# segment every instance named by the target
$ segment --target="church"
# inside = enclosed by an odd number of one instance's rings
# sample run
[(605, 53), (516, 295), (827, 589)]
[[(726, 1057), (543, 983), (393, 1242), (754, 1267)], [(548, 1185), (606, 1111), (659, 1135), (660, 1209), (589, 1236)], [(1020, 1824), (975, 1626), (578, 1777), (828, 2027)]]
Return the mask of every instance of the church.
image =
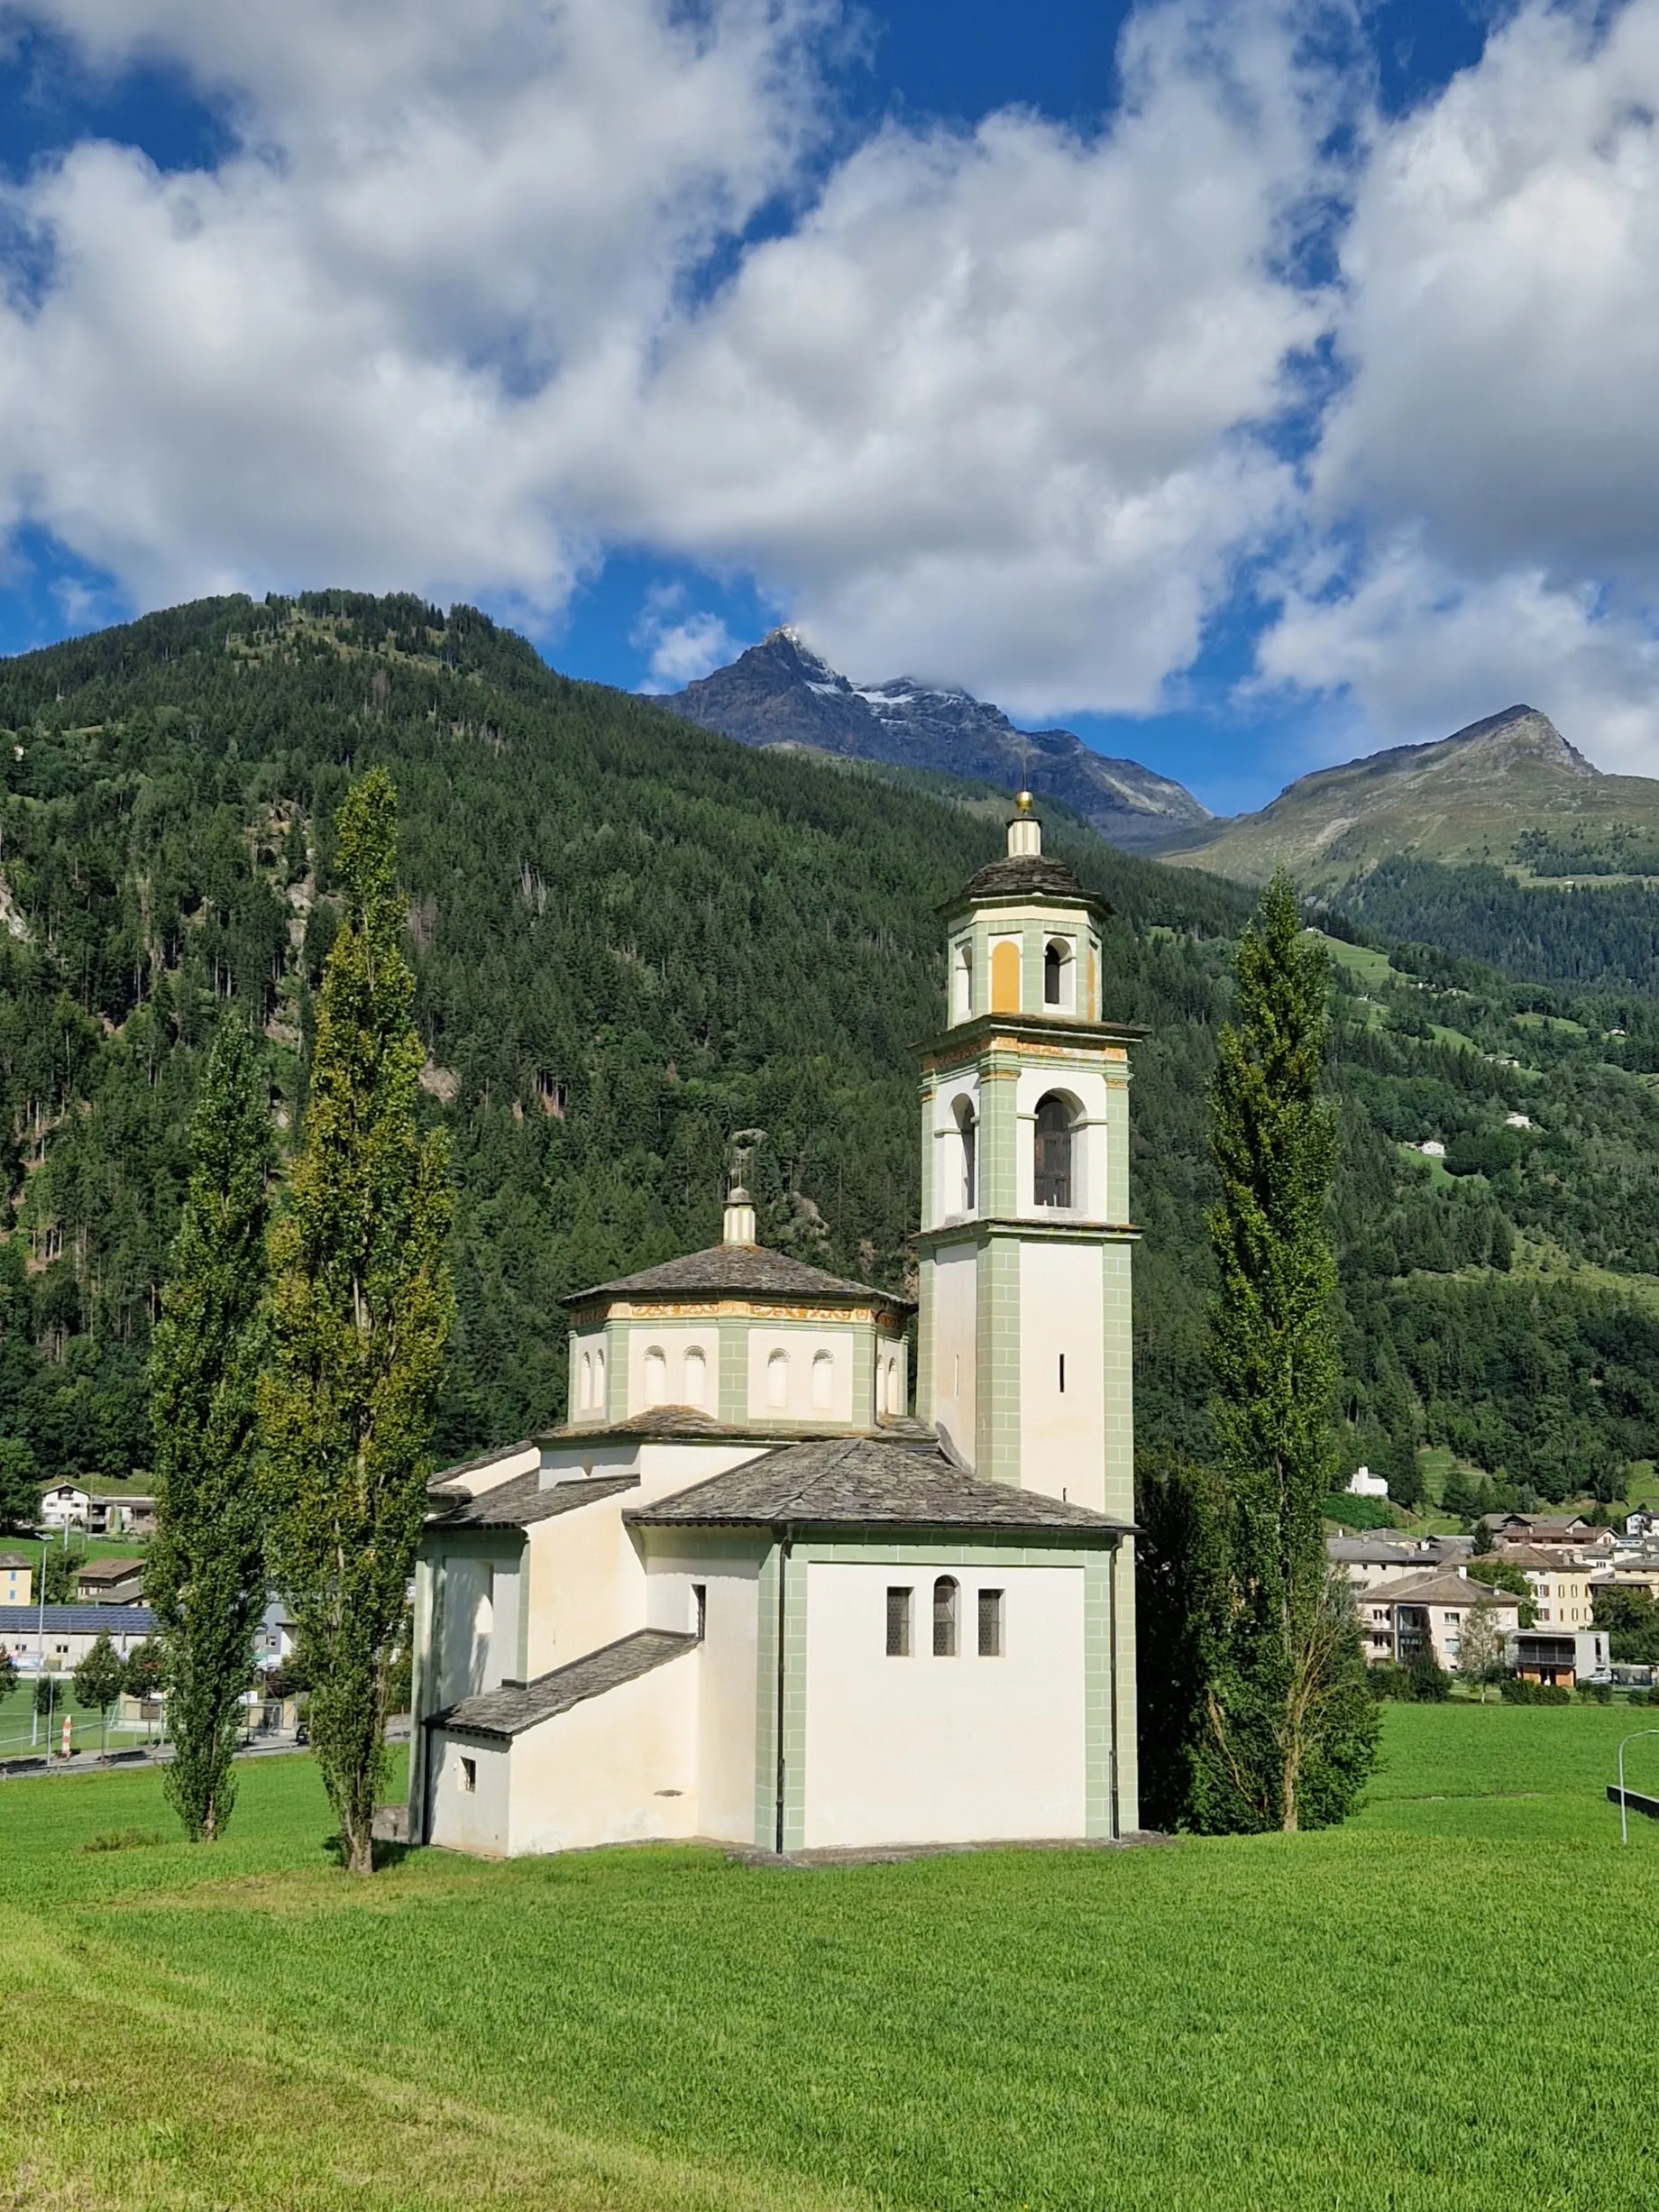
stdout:
[(980, 869), (942, 911), (949, 959), (944, 1027), (922, 1048), (917, 1304), (762, 1247), (747, 1193), (730, 1190), (720, 1244), (570, 1297), (570, 1419), (552, 1434), (449, 1470), (435, 1480), (417, 1568), (409, 1832), (415, 1840), (495, 1857), (650, 1840), (704, 1839), (777, 1854), (883, 1847), (1115, 1839), (1137, 1829), (1128, 1085), (1134, 1029), (1103, 1017), (1102, 907), (1043, 847), (1030, 794), (1020, 794), (1003, 857)]

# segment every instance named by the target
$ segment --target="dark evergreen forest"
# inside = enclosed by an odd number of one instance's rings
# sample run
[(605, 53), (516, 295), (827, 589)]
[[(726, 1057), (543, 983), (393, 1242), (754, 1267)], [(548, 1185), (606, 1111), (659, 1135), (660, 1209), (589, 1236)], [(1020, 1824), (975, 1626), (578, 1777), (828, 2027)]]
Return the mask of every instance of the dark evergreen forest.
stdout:
[[(562, 1293), (713, 1239), (729, 1134), (765, 1129), (753, 1170), (766, 1241), (888, 1286), (904, 1281), (917, 1181), (914, 1045), (938, 1025), (945, 982), (937, 904), (1001, 845), (1000, 810), (880, 772), (740, 748), (626, 695), (559, 677), (521, 640), (468, 609), (325, 592), (289, 601), (220, 598), (0, 665), (0, 1171), (12, 1225), (0, 1238), (0, 1488), (78, 1473), (121, 1477), (149, 1464), (142, 1368), (182, 1189), (185, 1129), (207, 1038), (227, 997), (243, 1005), (269, 1040), (272, 1116), (288, 1144), (303, 1117), (313, 996), (332, 935), (334, 813), (352, 776), (382, 761), (397, 780), (428, 1111), (450, 1125), (459, 1187), (454, 1254), (460, 1312), (440, 1444), (453, 1456), (546, 1426), (564, 1413)], [(1659, 1448), (1659, 1321), (1636, 1297), (1572, 1280), (1572, 1266), (1659, 1275), (1659, 1106), (1640, 1071), (1659, 1047), (1659, 1013), (1638, 993), (1616, 1001), (1522, 990), (1489, 971), (1425, 949), (1369, 987), (1338, 968), (1332, 1067), (1344, 1142), (1334, 1219), (1343, 1279), (1346, 1409), (1354, 1455), (1404, 1466), (1416, 1442), (1452, 1442), (1521, 1496), (1618, 1495), (1626, 1463)], [(1141, 1434), (1205, 1451), (1205, 1086), (1248, 892), (1113, 851), (1076, 823), (1052, 821), (1049, 840), (1114, 905), (1106, 964), (1114, 1014), (1150, 1026), (1133, 1088)], [(1434, 1135), (1464, 1143), (1439, 1170), (1408, 1147)]]
[[(1452, 866), (1431, 860), (1398, 858), (1386, 859), (1336, 895), (1347, 913), (1391, 940), (1416, 938), (1484, 962), (1520, 978), (1633, 988), (1645, 995), (1659, 990), (1659, 892), (1645, 882), (1573, 884), (1521, 883), (1499, 866), (1485, 863)], [(1634, 846), (1566, 848), (1536, 831), (1517, 840), (1516, 853), (1544, 875), (1576, 857), (1587, 874), (1607, 874), (1611, 858), (1639, 864), (1654, 856)]]

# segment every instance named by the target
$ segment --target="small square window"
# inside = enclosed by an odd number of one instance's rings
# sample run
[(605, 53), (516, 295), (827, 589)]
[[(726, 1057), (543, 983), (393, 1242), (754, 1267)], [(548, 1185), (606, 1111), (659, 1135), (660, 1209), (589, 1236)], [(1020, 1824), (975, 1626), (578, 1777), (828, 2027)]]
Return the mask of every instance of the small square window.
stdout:
[(886, 1592), (886, 1656), (911, 1657), (912, 1647), (912, 1589), (909, 1587), (889, 1587)]
[(1001, 1657), (1004, 1651), (1004, 1592), (1001, 1589), (982, 1589), (977, 1593), (977, 1648), (979, 1657)]
[(462, 1756), (460, 1762), (460, 1787), (464, 1794), (474, 1794), (476, 1789), (477, 1771), (477, 1760), (471, 1757)]

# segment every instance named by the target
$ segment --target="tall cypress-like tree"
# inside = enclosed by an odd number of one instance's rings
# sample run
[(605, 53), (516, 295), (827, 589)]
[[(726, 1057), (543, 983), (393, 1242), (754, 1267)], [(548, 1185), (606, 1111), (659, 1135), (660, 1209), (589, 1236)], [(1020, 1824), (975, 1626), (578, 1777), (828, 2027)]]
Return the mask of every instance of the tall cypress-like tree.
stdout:
[(426, 1477), (453, 1303), (445, 1256), (451, 1207), (446, 1144), (440, 1132), (421, 1136), (417, 1111), (422, 1051), (409, 1017), (415, 979), (401, 948), (406, 907), (396, 879), (396, 794), (385, 770), (374, 769), (355, 784), (338, 811), (336, 867), (344, 908), (323, 977), (303, 1143), (286, 1208), (274, 1231), (273, 1361), (261, 1390), (279, 1581), (296, 1615), (302, 1659), (311, 1674), (310, 1730), (352, 1871), (371, 1872), (372, 1817), (384, 1776), (388, 1672), (404, 1620), (405, 1592), (426, 1505)]
[(1210, 1223), (1220, 1281), (1212, 1316), (1211, 1349), (1216, 1388), (1214, 1416), (1230, 1492), (1228, 1609), (1194, 1761), (1194, 1811), (1201, 1827), (1292, 1830), (1339, 1821), (1352, 1807), (1374, 1760), (1379, 1719), (1368, 1693), (1352, 1596), (1332, 1579), (1324, 1548), (1321, 1506), (1334, 1471), (1333, 1409), (1338, 1371), (1334, 1316), (1335, 1271), (1324, 1211), (1336, 1154), (1334, 1116), (1318, 1092), (1326, 1028), (1327, 962), (1322, 947), (1303, 934), (1294, 887), (1282, 870), (1268, 886), (1238, 948), (1236, 1019), (1223, 1030), (1212, 1089), (1213, 1147), (1223, 1194)]
[(253, 1633), (265, 1598), (264, 1519), (255, 1475), (256, 1390), (264, 1342), (270, 1124), (263, 1057), (238, 1014), (227, 1014), (210, 1051), (191, 1128), (192, 1172), (151, 1355), (151, 1396), (158, 1524), (145, 1569), (146, 1593), (166, 1638), (170, 1723), (177, 1751), (163, 1785), (193, 1840), (221, 1835), (235, 1796), (232, 1761), (242, 1696), (253, 1675)]

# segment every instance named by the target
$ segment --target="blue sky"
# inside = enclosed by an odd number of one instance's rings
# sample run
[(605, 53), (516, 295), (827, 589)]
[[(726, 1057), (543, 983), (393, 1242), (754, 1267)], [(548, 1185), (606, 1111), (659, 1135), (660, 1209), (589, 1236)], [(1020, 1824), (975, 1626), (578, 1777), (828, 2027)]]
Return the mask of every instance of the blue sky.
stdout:
[(559, 11), (518, 1), (41, 0), (0, 15), (0, 650), (14, 651), (203, 592), (334, 583), (471, 599), (524, 629), (570, 673), (659, 690), (703, 672), (787, 618), (849, 675), (951, 681), (1185, 780), (1217, 812), (1254, 804), (1321, 761), (1444, 731), (1525, 697), (1605, 767), (1659, 772), (1653, 530), (1659, 450), (1649, 395), (1659, 360), (1659, 0), (1592, 8), (1409, 0), (1355, 7), (1183, 0), (1135, 9), (1062, 0), (895, 0), (849, 10), (830, 0), (564, 0)]

